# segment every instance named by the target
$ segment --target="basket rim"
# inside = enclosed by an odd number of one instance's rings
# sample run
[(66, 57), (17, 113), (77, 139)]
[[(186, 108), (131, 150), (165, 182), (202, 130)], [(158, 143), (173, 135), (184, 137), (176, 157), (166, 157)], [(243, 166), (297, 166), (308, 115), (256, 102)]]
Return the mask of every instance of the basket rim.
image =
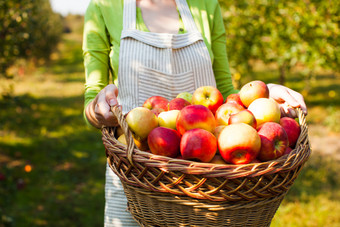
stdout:
[(114, 135), (115, 131), (115, 127), (102, 127), (102, 137), (104, 145), (106, 149), (106, 153), (108, 157), (115, 154), (128, 159), (131, 165), (140, 164), (146, 167), (158, 168), (165, 172), (175, 171), (187, 174), (198, 175), (205, 177), (223, 177), (228, 179), (232, 179), (242, 177), (253, 177), (287, 171), (294, 169), (303, 164), (307, 161), (311, 153), (310, 143), (308, 137), (308, 127), (306, 121), (306, 117), (300, 108), (296, 108), (299, 122), (301, 128), (301, 132), (295, 147), (291, 152), (277, 159), (265, 162), (244, 164), (237, 165), (231, 164), (220, 164), (199, 162), (157, 155), (144, 151), (139, 150), (135, 145), (132, 138), (132, 133), (128, 128), (127, 124), (120, 108), (118, 107), (113, 107), (112, 112), (116, 115), (118, 122), (125, 134), (128, 145), (124, 145), (117, 140)]

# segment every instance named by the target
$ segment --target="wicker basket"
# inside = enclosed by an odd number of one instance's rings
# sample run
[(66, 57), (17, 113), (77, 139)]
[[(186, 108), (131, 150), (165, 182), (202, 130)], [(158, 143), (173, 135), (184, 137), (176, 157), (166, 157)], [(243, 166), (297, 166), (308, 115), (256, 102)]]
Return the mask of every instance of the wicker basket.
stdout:
[(135, 147), (134, 140), (120, 109), (115, 106), (112, 110), (125, 134), (128, 146), (124, 145), (117, 141), (115, 137), (115, 128), (102, 128), (103, 142), (105, 147), (109, 165), (121, 180), (128, 200), (129, 210), (140, 226), (250, 226), (269, 226), (274, 215), (285, 195), (298, 175), (303, 165), (309, 157), (311, 152), (308, 136), (308, 130), (305, 118), (301, 110), (297, 109), (298, 116), (301, 127), (301, 133), (295, 149), (289, 154), (272, 161), (241, 165), (228, 165), (204, 163), (165, 157), (141, 151)]

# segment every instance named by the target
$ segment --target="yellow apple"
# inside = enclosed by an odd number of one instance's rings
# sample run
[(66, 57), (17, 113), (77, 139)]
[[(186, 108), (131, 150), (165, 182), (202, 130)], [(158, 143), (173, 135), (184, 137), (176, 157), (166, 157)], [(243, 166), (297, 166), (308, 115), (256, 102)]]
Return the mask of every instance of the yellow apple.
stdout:
[(159, 127), (160, 126), (168, 128), (177, 130), (176, 129), (176, 121), (177, 117), (180, 112), (180, 110), (171, 110), (169, 111), (161, 112), (158, 116)]
[(255, 100), (249, 105), (248, 110), (252, 112), (255, 117), (257, 123), (257, 127), (261, 126), (263, 123), (268, 122), (274, 122), (279, 123), (281, 115), (279, 104), (274, 100), (270, 98), (260, 98)]
[(128, 124), (130, 130), (142, 140), (146, 138), (147, 138), (148, 134), (155, 128), (158, 127), (158, 119), (156, 115), (149, 109), (144, 107), (136, 107), (129, 112), (126, 117), (126, 120)]

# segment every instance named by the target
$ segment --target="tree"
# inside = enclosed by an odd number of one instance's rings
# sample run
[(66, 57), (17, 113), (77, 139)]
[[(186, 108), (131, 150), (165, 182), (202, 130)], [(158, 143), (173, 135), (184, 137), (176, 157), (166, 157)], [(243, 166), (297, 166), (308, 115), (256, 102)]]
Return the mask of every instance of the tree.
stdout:
[(62, 17), (52, 11), (49, 1), (43, 0), (12, 0), (10, 1), (0, 0), (0, 75), (8, 77), (7, 70), (17, 59), (22, 58), (26, 59), (31, 58), (39, 59), (43, 58), (48, 59), (51, 53), (54, 49), (60, 38), (62, 33)]
[(306, 75), (310, 75), (314, 71), (320, 68), (333, 70), (335, 72), (339, 71), (340, 63), (339, 27), (340, 23), (340, 5), (339, 1), (297, 0), (279, 1), (281, 0), (246, 0), (224, 1), (220, 0), (224, 16), (227, 35), (227, 48), (229, 53), (230, 65), (238, 72), (242, 74), (251, 72), (252, 68), (251, 60), (259, 60), (267, 64), (274, 63), (278, 66), (280, 78), (279, 83), (284, 83), (287, 70), (298, 65), (302, 65), (306, 70)]

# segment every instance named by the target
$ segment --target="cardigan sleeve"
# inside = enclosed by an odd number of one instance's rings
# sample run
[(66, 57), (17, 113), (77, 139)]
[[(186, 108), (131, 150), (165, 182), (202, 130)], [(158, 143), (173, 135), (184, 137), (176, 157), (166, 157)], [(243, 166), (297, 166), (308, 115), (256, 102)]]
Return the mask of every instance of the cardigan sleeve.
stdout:
[(96, 96), (109, 82), (109, 70), (110, 68), (109, 61), (110, 43), (108, 38), (106, 29), (103, 17), (99, 8), (94, 0), (92, 0), (89, 5), (85, 14), (84, 20), (83, 43), (83, 53), (85, 72), (84, 112), (84, 117), (85, 121), (89, 124), (85, 115), (85, 108)]
[(226, 47), (226, 33), (222, 16), (221, 9), (217, 2), (215, 9), (213, 22), (213, 26), (211, 32), (211, 42), (212, 42), (211, 46), (214, 57), (213, 65), (213, 69), (215, 76), (217, 87), (221, 92), (225, 98), (230, 94), (239, 92), (234, 88), (230, 71)]

